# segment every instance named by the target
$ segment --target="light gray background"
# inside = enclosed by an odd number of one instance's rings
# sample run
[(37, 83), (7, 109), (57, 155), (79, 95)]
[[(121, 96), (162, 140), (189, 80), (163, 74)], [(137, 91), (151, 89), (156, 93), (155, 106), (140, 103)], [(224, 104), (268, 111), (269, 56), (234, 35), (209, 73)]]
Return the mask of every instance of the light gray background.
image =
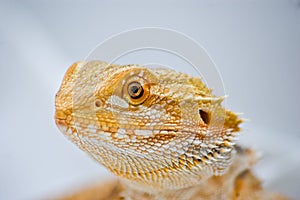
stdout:
[(0, 199), (38, 199), (60, 194), (86, 184), (104, 180), (111, 175), (104, 169), (64, 138), (55, 126), (53, 118), (54, 110), (54, 97), (67, 67), (75, 61), (83, 59), (97, 44), (113, 34), (129, 29), (144, 26), (156, 26), (174, 29), (189, 35), (205, 47), (218, 66), (223, 78), (229, 98), (226, 105), (232, 110), (245, 113), (244, 117), (251, 120), (243, 125), (242, 143), (260, 150), (264, 157), (256, 167), (256, 172), (263, 180), (266, 187), (284, 192), (295, 199), (300, 199), (300, 116), (299, 74), (300, 60), (300, 4), (299, 0), (273, 1), (249, 1), (241, 0), (219, 1), (135, 1), (0, 1), (0, 163)]

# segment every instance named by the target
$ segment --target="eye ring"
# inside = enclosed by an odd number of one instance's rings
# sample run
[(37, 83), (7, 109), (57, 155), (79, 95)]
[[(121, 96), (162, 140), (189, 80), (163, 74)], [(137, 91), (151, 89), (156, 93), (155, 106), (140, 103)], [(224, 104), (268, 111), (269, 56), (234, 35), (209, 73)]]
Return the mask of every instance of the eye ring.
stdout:
[(127, 87), (127, 89), (129, 96), (133, 99), (138, 99), (142, 97), (144, 93), (144, 90), (142, 86), (139, 82), (135, 81), (130, 83), (129, 83)]

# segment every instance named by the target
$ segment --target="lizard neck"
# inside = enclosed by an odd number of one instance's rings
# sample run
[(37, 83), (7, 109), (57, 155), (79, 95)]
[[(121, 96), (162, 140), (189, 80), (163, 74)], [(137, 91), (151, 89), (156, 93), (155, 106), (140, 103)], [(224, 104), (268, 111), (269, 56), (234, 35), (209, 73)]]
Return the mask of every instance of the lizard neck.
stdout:
[(167, 162), (171, 164), (169, 165), (164, 163), (160, 163), (156, 160), (164, 160), (158, 157), (154, 154), (150, 157), (140, 156), (136, 153), (131, 153), (120, 148), (104, 143), (100, 145), (97, 145), (97, 149), (91, 155), (99, 162), (103, 165), (110, 171), (123, 180), (125, 186), (134, 191), (138, 191), (150, 193), (157, 193), (160, 191), (170, 191), (174, 194), (174, 191), (180, 191), (184, 188), (191, 188), (204, 182), (212, 175), (206, 172), (210, 169), (208, 166), (204, 166), (200, 172), (197, 166), (187, 169), (183, 168), (186, 166), (181, 166), (179, 161), (171, 160)]
[(142, 186), (141, 185), (131, 181), (125, 180), (121, 180), (121, 183), (124, 189), (122, 193), (122, 196), (126, 199), (138, 200), (143, 199), (160, 200), (181, 199), (192, 199), (192, 197), (196, 195), (199, 190), (199, 185), (195, 186), (186, 188), (169, 190), (163, 189), (157, 189), (152, 187)]
[[(254, 162), (255, 156), (253, 152), (249, 150), (241, 150), (244, 152), (238, 152), (232, 164), (226, 173), (220, 176), (212, 176), (208, 178), (205, 182), (199, 181), (199, 182), (188, 187), (176, 188), (177, 189), (159, 188), (152, 185), (148, 185), (142, 184), (133, 180), (121, 179), (121, 183), (123, 188), (122, 195), (125, 199), (138, 200), (142, 199), (147, 200), (160, 200), (183, 199), (199, 199), (200, 196), (202, 200), (203, 199), (211, 199), (212, 196), (215, 199), (232, 199), (231, 195), (233, 190), (234, 182), (236, 178), (239, 174), (243, 174)], [(181, 177), (182, 179), (185, 177)]]

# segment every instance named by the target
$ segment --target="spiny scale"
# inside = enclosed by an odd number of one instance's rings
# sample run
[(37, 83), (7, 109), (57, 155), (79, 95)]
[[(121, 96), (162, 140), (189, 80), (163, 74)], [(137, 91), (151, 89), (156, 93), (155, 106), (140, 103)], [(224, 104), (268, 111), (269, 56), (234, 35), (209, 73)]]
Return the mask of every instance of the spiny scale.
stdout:
[[(224, 98), (213, 95), (211, 89), (207, 88), (199, 78), (168, 69), (147, 68), (139, 65), (127, 65), (121, 66), (98, 61), (74, 63), (68, 70), (56, 97), (56, 112), (55, 117), (56, 123), (60, 130), (74, 143), (113, 173), (119, 177), (124, 184), (122, 188), (115, 197), (123, 197), (127, 199), (175, 199), (216, 199), (225, 198), (230, 199), (241, 196), (235, 194), (236, 189), (234, 184), (238, 175), (248, 169), (253, 157), (252, 153), (241, 153), (236, 151), (235, 143), (236, 133), (240, 130), (239, 125), (242, 121), (236, 114), (223, 108), (221, 104)], [(250, 195), (254, 186), (250, 184), (238, 190)], [(266, 195), (263, 190), (257, 188), (254, 190), (262, 196)], [(257, 180), (249, 173), (250, 180)]]

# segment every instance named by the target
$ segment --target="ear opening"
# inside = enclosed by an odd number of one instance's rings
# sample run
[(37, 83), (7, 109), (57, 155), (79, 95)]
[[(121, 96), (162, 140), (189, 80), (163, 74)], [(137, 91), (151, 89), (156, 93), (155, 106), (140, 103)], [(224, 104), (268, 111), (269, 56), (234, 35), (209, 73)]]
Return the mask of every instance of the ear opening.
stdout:
[(200, 109), (199, 112), (199, 114), (202, 120), (205, 124), (209, 125), (211, 118), (210, 113), (207, 112)]

